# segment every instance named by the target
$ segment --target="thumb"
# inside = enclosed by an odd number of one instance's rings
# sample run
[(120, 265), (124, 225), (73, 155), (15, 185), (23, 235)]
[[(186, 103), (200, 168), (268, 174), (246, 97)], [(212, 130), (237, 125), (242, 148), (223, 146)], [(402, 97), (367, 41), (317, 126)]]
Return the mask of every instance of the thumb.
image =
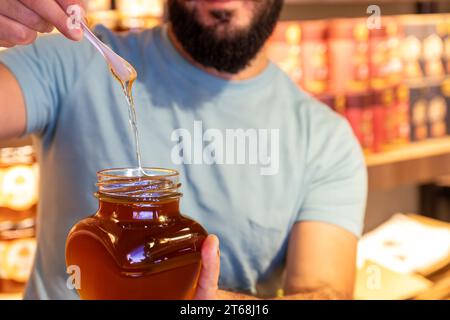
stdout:
[(220, 264), (219, 241), (216, 235), (209, 235), (204, 241), (202, 247), (201, 253), (202, 257), (202, 263), (201, 270), (194, 299), (199, 300), (211, 300), (216, 299), (217, 295), (219, 275), (220, 271)]

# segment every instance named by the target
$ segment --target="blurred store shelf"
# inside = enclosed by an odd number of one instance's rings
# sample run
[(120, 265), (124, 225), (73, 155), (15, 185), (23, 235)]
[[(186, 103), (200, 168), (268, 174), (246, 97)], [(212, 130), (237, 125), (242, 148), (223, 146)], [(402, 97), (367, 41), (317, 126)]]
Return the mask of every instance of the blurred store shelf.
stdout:
[(13, 139), (5, 140), (0, 140), (0, 148), (13, 147), (19, 147), (23, 146), (32, 145), (32, 140), (31, 136), (25, 136), (25, 137)]
[(21, 293), (17, 293), (19, 294), (0, 294), (0, 300), (22, 300), (23, 296)]
[(444, 137), (442, 138), (430, 139), (403, 145), (387, 151), (366, 156), (366, 163), (368, 168), (369, 180), (369, 189), (372, 191), (394, 188), (398, 186), (409, 184), (418, 184), (427, 183), (440, 176), (450, 174), (450, 137)]
[(441, 155), (450, 154), (450, 137), (444, 137), (442, 138), (430, 139), (403, 145), (403, 146), (396, 147), (391, 150), (379, 153), (370, 154), (366, 156), (366, 163), (369, 168), (372, 167), (404, 161), (413, 160), (432, 157)]
[(447, 240), (450, 230), (450, 224), (434, 219), (415, 214), (397, 214), (374, 231), (365, 235), (360, 241), (358, 252), (358, 269), (355, 288), (355, 298), (365, 300), (369, 299), (396, 300), (413, 299), (417, 300), (440, 299), (450, 299), (450, 253)]
[[(433, 266), (421, 273), (424, 276), (433, 283), (432, 287), (420, 294), (413, 299), (420, 300), (437, 300), (441, 299), (450, 300), (450, 254), (447, 258), (441, 261), (437, 264)], [(421, 215), (410, 214), (409, 216), (427, 225), (437, 227), (442, 227), (450, 229), (450, 223), (428, 218)]]

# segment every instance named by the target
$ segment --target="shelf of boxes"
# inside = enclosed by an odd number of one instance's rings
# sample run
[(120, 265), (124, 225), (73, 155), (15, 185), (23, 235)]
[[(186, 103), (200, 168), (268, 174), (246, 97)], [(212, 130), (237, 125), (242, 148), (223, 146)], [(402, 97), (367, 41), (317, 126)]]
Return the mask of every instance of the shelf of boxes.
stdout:
[(299, 87), (317, 98), (347, 119), (365, 152), (369, 175), (369, 190), (389, 189), (404, 184), (417, 184), (429, 182), (441, 174), (450, 174), (450, 87), (450, 15), (402, 15), (383, 18), (379, 29), (368, 29), (365, 18), (288, 21), (280, 22), (269, 42), (267, 50), (271, 59), (287, 72)]

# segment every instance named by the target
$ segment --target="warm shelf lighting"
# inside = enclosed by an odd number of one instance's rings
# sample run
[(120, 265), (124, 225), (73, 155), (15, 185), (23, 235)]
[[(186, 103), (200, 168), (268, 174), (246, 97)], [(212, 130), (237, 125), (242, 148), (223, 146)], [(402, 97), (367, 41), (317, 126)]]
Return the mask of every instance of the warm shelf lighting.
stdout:
[(117, 8), (122, 15), (130, 17), (142, 17), (146, 16), (155, 17), (162, 17), (164, 9), (163, 0), (117, 0), (116, 3)]
[(29, 209), (37, 203), (37, 191), (38, 187), (37, 183), (38, 177), (38, 171), (37, 166), (32, 157), (32, 147), (28, 146), (27, 147), (15, 148), (6, 148), (0, 150), (0, 207), (4, 207), (18, 211)]
[(32, 146), (8, 148), (0, 149), (0, 293), (16, 294), (22, 292), (31, 270), (36, 249), (35, 230), (35, 213), (38, 196), (38, 169)]
[(88, 12), (97, 11), (111, 10), (111, 0), (84, 0), (85, 7)]

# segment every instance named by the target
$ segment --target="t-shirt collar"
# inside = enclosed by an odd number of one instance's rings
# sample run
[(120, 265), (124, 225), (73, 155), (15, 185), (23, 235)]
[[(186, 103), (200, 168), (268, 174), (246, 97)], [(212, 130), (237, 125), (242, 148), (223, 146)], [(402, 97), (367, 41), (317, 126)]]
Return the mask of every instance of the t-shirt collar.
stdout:
[(168, 67), (190, 79), (199, 85), (215, 90), (225, 90), (229, 93), (233, 91), (241, 92), (245, 90), (256, 88), (266, 84), (272, 79), (276, 71), (276, 67), (270, 61), (262, 72), (256, 76), (252, 78), (244, 80), (227, 80), (211, 74), (196, 66), (191, 63), (182, 56), (174, 46), (168, 35), (168, 25), (164, 24), (158, 31), (161, 39), (163, 54), (168, 59)]

